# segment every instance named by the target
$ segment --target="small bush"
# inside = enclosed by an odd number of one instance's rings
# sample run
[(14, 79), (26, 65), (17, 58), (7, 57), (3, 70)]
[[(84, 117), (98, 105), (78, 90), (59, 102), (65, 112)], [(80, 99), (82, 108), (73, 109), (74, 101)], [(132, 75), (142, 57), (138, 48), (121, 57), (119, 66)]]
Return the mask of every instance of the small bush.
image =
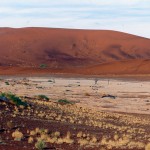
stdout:
[(47, 68), (47, 64), (40, 64), (40, 68), (43, 68), (41, 69)]
[(17, 130), (16, 131), (12, 133), (12, 137), (13, 137), (15, 141), (21, 141), (23, 139), (23, 135), (22, 132), (21, 132)]
[(35, 147), (39, 150), (42, 150), (46, 148), (47, 147), (45, 142), (42, 140), (40, 140), (35, 143)]
[(45, 100), (49, 100), (49, 98), (45, 95), (38, 95), (38, 99)]
[(34, 141), (33, 137), (29, 137), (28, 139), (28, 143), (33, 143)]
[(48, 82), (55, 83), (55, 79), (51, 79), (49, 80), (48, 81)]
[(54, 82), (52, 80), (48, 80), (48, 82)]
[(6, 85), (10, 85), (9, 82), (6, 81), (5, 83)]
[(22, 101), (21, 99), (14, 94), (10, 93), (2, 93), (1, 92), (0, 97), (5, 98), (6, 98), (11, 102), (18, 106), (23, 105), (21, 106), (27, 107), (27, 103)]
[(73, 103), (65, 99), (61, 99), (57, 101), (59, 102), (57, 103), (66, 104), (71, 104)]

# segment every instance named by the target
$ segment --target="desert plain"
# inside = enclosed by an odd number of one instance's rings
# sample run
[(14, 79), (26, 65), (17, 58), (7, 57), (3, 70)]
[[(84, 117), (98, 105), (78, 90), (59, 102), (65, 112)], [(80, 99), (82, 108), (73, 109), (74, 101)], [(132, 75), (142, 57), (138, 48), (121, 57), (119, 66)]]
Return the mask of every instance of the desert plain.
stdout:
[[(21, 77), (17, 78), (13, 77), (6, 77), (2, 78), (0, 86), (1, 92), (11, 92), (17, 95), (22, 96), (34, 97), (40, 95), (45, 95), (53, 101), (56, 101), (60, 99), (66, 99), (73, 102), (89, 107), (101, 111), (101, 110), (106, 111), (130, 113), (145, 114), (150, 114), (150, 82), (149, 80), (120, 78), (121, 79), (113, 78), (99, 78), (97, 77), (89, 78), (71, 77), (67, 78), (59, 77), (25, 77)], [(7, 85), (6, 83), (7, 82), (11, 85)], [(110, 95), (115, 97), (108, 96)]]
[[(150, 120), (150, 80), (143, 78), (133, 78), (87, 77), (74, 77), (54, 76), (50, 75), (51, 76), (39, 77), (32, 76), (28, 77), (20, 76), (1, 76), (0, 87), (2, 93), (6, 93), (10, 92), (20, 97), (21, 99), (29, 104), (28, 108), (21, 107), (17, 107), (14, 105), (3, 102), (1, 105), (1, 115), (0, 119), (1, 123), (0, 137), (1, 135), (0, 149), (4, 150), (9, 149), (19, 150), (20, 149), (38, 149), (43, 146), (41, 149), (56, 149), (71, 150), (75, 149), (102, 150), (112, 149), (117, 150), (125, 149), (140, 150), (145, 149), (149, 147), (150, 137), (150, 126), (149, 128)], [(37, 146), (38, 142), (43, 142), (39, 147)]]

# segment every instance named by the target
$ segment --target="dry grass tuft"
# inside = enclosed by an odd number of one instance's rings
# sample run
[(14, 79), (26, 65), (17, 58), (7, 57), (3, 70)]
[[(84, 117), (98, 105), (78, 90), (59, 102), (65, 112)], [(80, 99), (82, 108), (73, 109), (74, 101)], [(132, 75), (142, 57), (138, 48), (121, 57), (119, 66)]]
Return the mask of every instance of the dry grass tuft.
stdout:
[(17, 130), (16, 131), (12, 133), (12, 137), (13, 137), (15, 141), (21, 141), (22, 140), (24, 136), (23, 136), (22, 132), (21, 132)]

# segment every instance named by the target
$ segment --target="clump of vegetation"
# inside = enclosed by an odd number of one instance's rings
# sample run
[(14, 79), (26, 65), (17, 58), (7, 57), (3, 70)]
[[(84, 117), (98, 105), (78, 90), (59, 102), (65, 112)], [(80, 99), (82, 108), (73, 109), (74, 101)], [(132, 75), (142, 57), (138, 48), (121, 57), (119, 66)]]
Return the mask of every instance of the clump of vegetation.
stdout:
[(21, 132), (17, 130), (16, 131), (12, 133), (12, 137), (13, 137), (15, 141), (21, 141), (23, 139), (23, 135), (22, 132)]
[[(68, 144), (72, 144), (75, 142), (73, 141), (75, 140), (71, 139), (71, 133), (68, 131), (66, 135), (61, 134), (59, 131), (51, 132), (50, 133), (48, 129), (42, 129), (36, 128), (36, 129), (29, 132), (28, 130), (28, 133), (30, 133), (30, 138), (29, 136), (28, 143), (33, 143), (34, 141), (33, 137), (34, 138), (38, 139), (37, 140), (36, 144), (35, 142), (35, 147), (40, 150), (42, 150), (48, 147), (47, 146), (45, 143), (57, 144), (61, 144), (65, 143)], [(32, 133), (34, 134), (31, 135), (31, 133)]]
[(33, 143), (34, 141), (33, 137), (29, 137), (28, 139), (28, 143)]
[(8, 81), (5, 82), (6, 85), (10, 85)]
[(35, 147), (39, 150), (42, 150), (46, 148), (47, 147), (45, 142), (42, 140), (40, 140), (35, 143)]
[(55, 79), (51, 79), (49, 80), (48, 81), (48, 82), (55, 83)]
[(40, 64), (40, 68), (43, 68), (41, 69), (47, 68), (47, 64)]
[(54, 82), (52, 80), (48, 80), (48, 82)]
[(18, 106), (22, 106), (26, 107), (29, 105), (27, 103), (22, 101), (19, 97), (14, 94), (10, 93), (1, 93), (0, 96), (0, 98), (4, 99), (8, 99), (9, 101), (10, 102), (11, 102), (16, 105)]
[(49, 98), (45, 95), (38, 95), (38, 99), (43, 100), (49, 100)]
[(72, 102), (67, 100), (68, 99), (60, 99), (59, 98), (58, 103), (65, 104), (74, 104)]

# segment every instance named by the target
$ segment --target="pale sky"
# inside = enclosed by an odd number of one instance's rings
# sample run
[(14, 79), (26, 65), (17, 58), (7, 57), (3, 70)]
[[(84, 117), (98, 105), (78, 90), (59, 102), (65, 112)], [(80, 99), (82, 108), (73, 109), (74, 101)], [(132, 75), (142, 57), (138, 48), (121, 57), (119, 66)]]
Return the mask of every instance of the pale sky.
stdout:
[(94, 29), (98, 29), (115, 30), (125, 32), (142, 36), (150, 38), (150, 0), (0, 0), (0, 27), (44, 27), (61, 28)]

